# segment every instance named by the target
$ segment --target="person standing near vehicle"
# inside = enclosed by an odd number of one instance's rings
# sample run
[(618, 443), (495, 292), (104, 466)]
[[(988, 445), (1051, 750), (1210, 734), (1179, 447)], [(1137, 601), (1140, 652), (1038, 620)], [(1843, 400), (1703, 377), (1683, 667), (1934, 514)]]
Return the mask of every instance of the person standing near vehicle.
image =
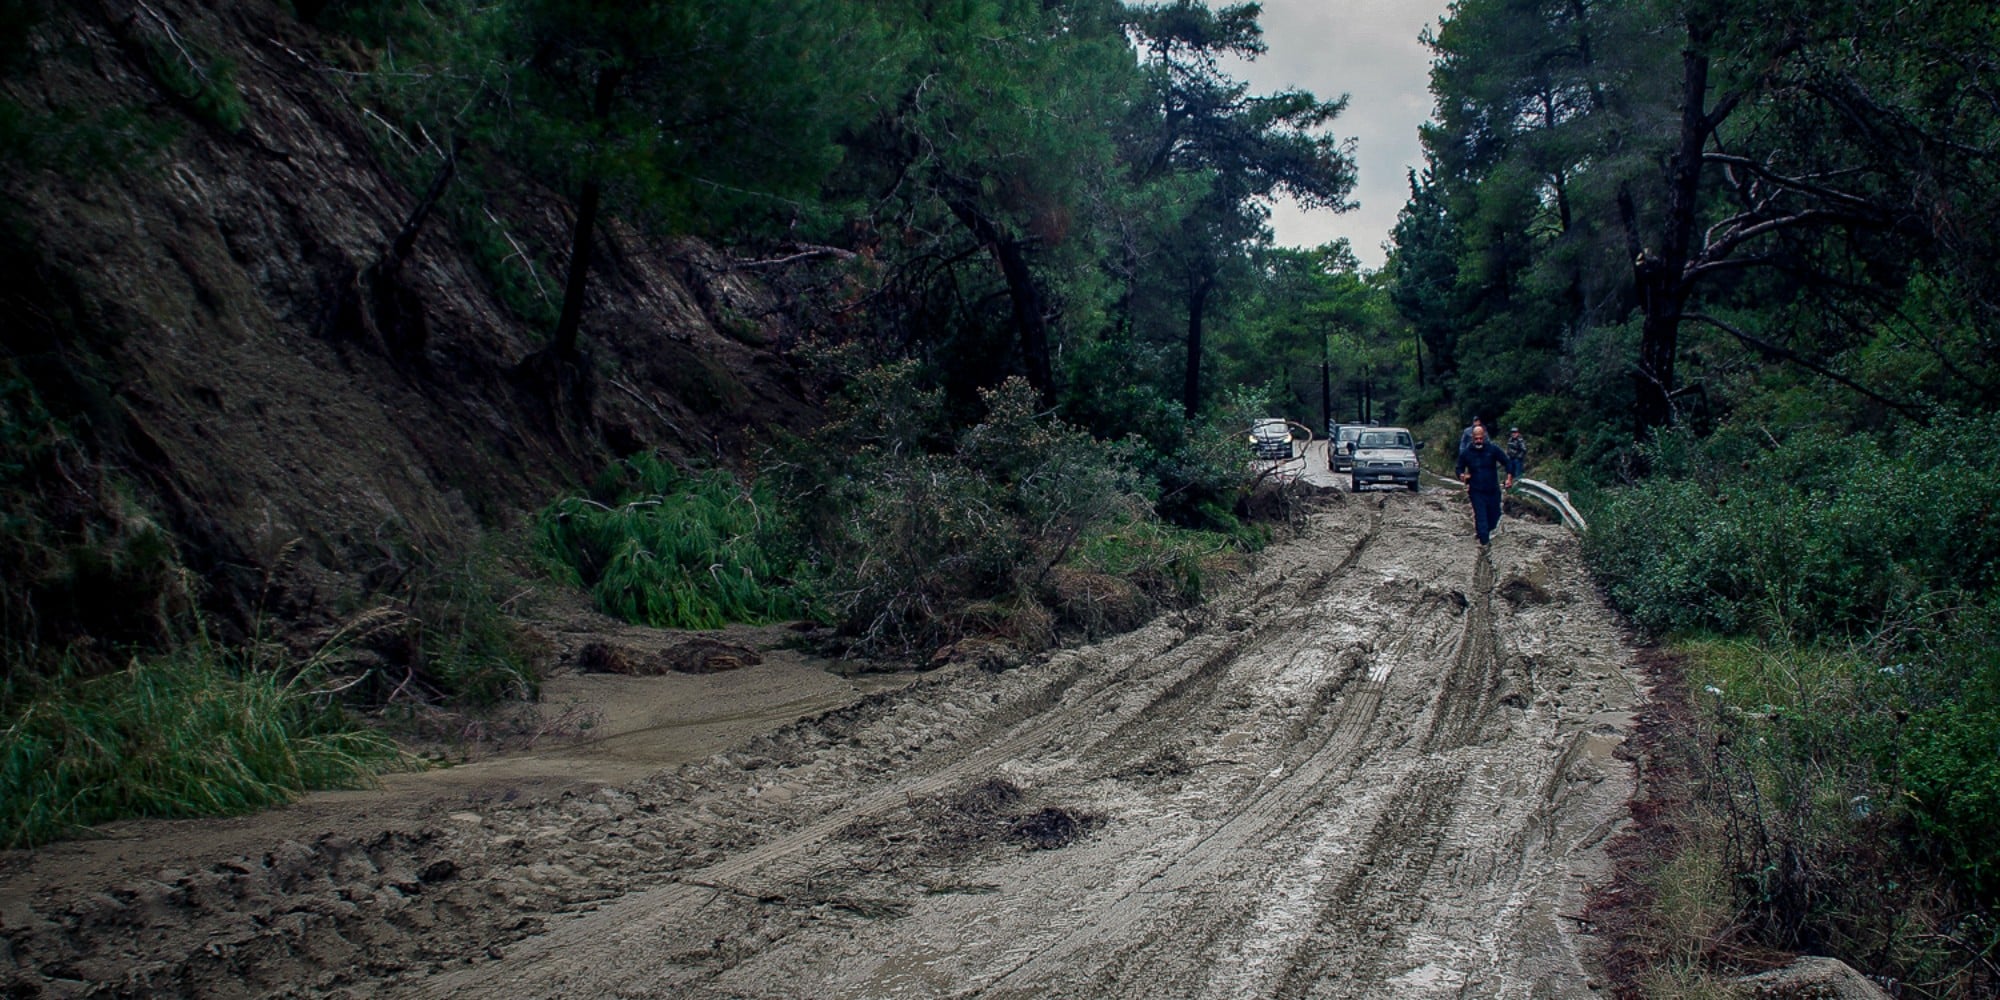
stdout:
[(1470, 446), (1475, 430), (1483, 431), (1484, 427), (1482, 419), (1476, 414), (1469, 425), (1462, 431), (1458, 445), (1458, 449), (1461, 453)]
[(1467, 485), (1475, 520), (1475, 530), (1480, 546), (1488, 545), (1492, 531), (1500, 519), (1503, 489), (1511, 489), (1515, 479), (1513, 464), (1502, 447), (1489, 442), (1483, 426), (1475, 424), (1471, 431), (1471, 443), (1460, 452), (1457, 463), (1457, 477)]
[(1505, 449), (1512, 465), (1513, 474), (1518, 477), (1524, 474), (1527, 451), (1527, 445), (1519, 427), (1511, 427)]

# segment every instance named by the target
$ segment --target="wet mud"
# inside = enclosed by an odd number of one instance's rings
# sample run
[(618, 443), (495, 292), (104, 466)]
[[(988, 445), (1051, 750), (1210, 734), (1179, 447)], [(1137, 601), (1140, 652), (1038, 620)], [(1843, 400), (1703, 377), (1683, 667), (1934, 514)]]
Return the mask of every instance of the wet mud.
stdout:
[[(1321, 495), (1297, 536), (1262, 553), (1246, 578), (1208, 606), (1000, 672), (954, 664), (876, 692), (828, 687), (828, 703), (788, 703), (774, 686), (766, 725), (679, 762), (654, 747), (643, 777), (613, 769), (601, 783), (514, 784), (523, 794), (409, 796), (394, 808), (326, 807), (260, 844), (249, 831), (216, 850), (66, 870), (58, 857), (0, 860), (0, 968), (13, 995), (405, 997), (1591, 997), (1593, 943), (1578, 923), (1588, 889), (1608, 877), (1603, 845), (1622, 822), (1632, 776), (1615, 754), (1640, 699), (1632, 651), (1585, 576), (1574, 539), (1558, 525), (1509, 518), (1490, 547), (1477, 546), (1462, 496), (1429, 491)], [(599, 676), (602, 685), (731, 683), (717, 676)]]

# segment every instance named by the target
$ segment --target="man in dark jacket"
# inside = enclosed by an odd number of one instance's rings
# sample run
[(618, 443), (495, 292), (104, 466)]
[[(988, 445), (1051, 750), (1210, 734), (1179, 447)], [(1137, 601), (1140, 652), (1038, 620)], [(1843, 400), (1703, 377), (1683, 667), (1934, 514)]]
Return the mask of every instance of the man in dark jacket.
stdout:
[(1521, 432), (1519, 427), (1512, 427), (1505, 445), (1505, 449), (1511, 461), (1514, 475), (1518, 477), (1524, 474), (1527, 451), (1527, 444)]
[(1480, 545), (1488, 545), (1491, 532), (1501, 518), (1502, 490), (1511, 488), (1515, 479), (1513, 464), (1500, 446), (1489, 442), (1483, 426), (1474, 426), (1469, 445), (1460, 451), (1457, 463), (1458, 479), (1467, 484), (1474, 513), (1476, 534)]

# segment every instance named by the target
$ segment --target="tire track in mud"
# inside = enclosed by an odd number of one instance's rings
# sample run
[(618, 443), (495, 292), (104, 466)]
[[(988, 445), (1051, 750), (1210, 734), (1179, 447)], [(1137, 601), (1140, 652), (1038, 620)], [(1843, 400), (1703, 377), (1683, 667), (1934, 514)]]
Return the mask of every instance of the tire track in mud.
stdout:
[[(1453, 596), (1424, 588), (1382, 619), (1400, 624), (1386, 636), (1363, 689), (1369, 697), (1350, 703), (1331, 737), (1280, 780), (1264, 783), (1231, 818), (1134, 888), (1127, 890), (1057, 948), (1029, 956), (971, 996), (1013, 997), (1068, 991), (1103, 997), (1185, 995), (1190, 975), (1205, 971), (1256, 914), (1200, 888), (1271, 836), (1292, 829), (1304, 814), (1320, 808), (1386, 747), (1363, 745), (1396, 664), (1436, 662), (1428, 655), (1444, 648), (1453, 617), (1462, 617), (1438, 693), (1426, 713), (1429, 722), (1411, 757), (1381, 765), (1397, 769), (1394, 792), (1372, 809), (1361, 851), (1342, 869), (1324, 876), (1314, 890), (1312, 923), (1281, 963), (1282, 973), (1263, 995), (1304, 998), (1334, 987), (1337, 996), (1382, 996), (1379, 969), (1410, 932), (1412, 907), (1443, 847), (1469, 771), (1439, 754), (1473, 741), (1491, 710), (1499, 662), (1492, 565), (1481, 549), (1462, 616), (1444, 612)], [(1052, 989), (1057, 982), (1071, 987), (1079, 956), (1108, 947), (1116, 948), (1079, 990)], [(1343, 677), (1314, 699), (1317, 708), (1346, 685)], [(1239, 981), (1207, 995), (1235, 996), (1248, 985)], [(1296, 722), (1295, 738), (1311, 725), (1311, 708)], [(1180, 905), (1153, 906), (1152, 898), (1190, 901)], [(1168, 935), (1140, 926), (1148, 922), (1171, 931)], [(1357, 952), (1354, 941), (1371, 943)]]
[[(1443, 835), (1466, 777), (1462, 770), (1440, 769), (1408, 773), (1379, 811), (1358, 856), (1342, 875), (1324, 882), (1314, 896), (1318, 915), (1308, 934), (1292, 950), (1270, 995), (1285, 1000), (1299, 1000), (1319, 992), (1314, 988), (1332, 979), (1348, 988), (1337, 990), (1336, 996), (1370, 997), (1382, 995), (1376, 973), (1383, 958), (1401, 944), (1411, 924), (1410, 907), (1439, 854)], [(1356, 958), (1342, 973), (1335, 975), (1337, 961)]]
[(1491, 709), (1500, 668), (1493, 606), (1494, 572), (1488, 550), (1482, 547), (1478, 553), (1462, 635), (1450, 663), (1421, 748), (1429, 753), (1475, 742)]
[[(1261, 784), (1228, 819), (1190, 843), (1172, 859), (1086, 917), (1085, 926), (1066, 928), (1062, 942), (1053, 948), (1033, 942), (1009, 969), (967, 994), (972, 997), (1034, 997), (1046, 994), (1047, 981), (1075, 968), (1077, 955), (1132, 934), (1152, 904), (1153, 897), (1170, 899), (1241, 860), (1237, 852), (1274, 831), (1288, 827), (1315, 805), (1315, 791), (1331, 779), (1371, 727), (1382, 701), (1382, 685), (1361, 680), (1353, 696), (1343, 703), (1340, 721), (1314, 753), (1284, 776)], [(1189, 951), (1189, 942), (1147, 940), (1141, 949), (1149, 952), (1161, 947)]]
[[(1066, 929), (1064, 941), (1052, 948), (1033, 946), (997, 978), (973, 991), (970, 996), (1037, 996), (1077, 965), (1076, 956), (1138, 936), (1139, 943), (1119, 949), (1093, 981), (1096, 996), (1170, 996), (1186, 989), (1187, 955), (1207, 952), (1240, 928), (1248, 916), (1193, 890), (1244, 864), (1244, 855), (1294, 827), (1304, 815), (1322, 807), (1327, 795), (1346, 783), (1380, 746), (1370, 739), (1395, 662), (1421, 658), (1420, 650), (1434, 646), (1450, 628), (1442, 594), (1420, 589), (1378, 619), (1392, 626), (1388, 636), (1371, 644), (1381, 648), (1379, 656), (1344, 649), (1331, 658), (1342, 665), (1318, 685), (1303, 711), (1289, 726), (1284, 743), (1300, 745), (1336, 703), (1338, 716), (1322, 741), (1282, 755), (1277, 767), (1229, 809), (1229, 818), (1183, 847), (1165, 864), (1085, 917), (1083, 926)], [(1361, 542), (1307, 591), (1318, 597), (1330, 581), (1349, 572), (1380, 533), (1379, 510)], [(1139, 926), (1150, 921), (1179, 929), (1172, 939), (1148, 933)], [(1159, 905), (1154, 900), (1193, 899), (1187, 906)], [(1299, 637), (1271, 636), (1273, 644)], [(1148, 912), (1162, 910), (1199, 910), (1203, 912)], [(1200, 939), (1189, 940), (1189, 927)]]
[[(977, 748), (960, 747), (949, 760), (870, 793), (853, 803), (787, 834), (700, 869), (680, 873), (669, 883), (633, 894), (551, 928), (547, 934), (518, 944), (504, 965), (479, 965), (412, 984), (409, 997), (441, 997), (523, 992), (533, 996), (537, 987), (522, 967), (560, 953), (563, 967), (619, 970), (617, 956), (672, 936), (669, 929), (689, 908), (700, 908), (721, 892), (768, 900), (834, 866), (817, 856), (856, 822), (887, 814), (917, 798), (939, 794), (962, 782), (990, 774), (1052, 741), (1076, 748), (1078, 734), (1101, 734), (1080, 742), (1089, 747), (1148, 719), (1154, 727), (1180, 715), (1183, 708), (1211, 702), (1228, 669), (1258, 637), (1246, 630), (1207, 643), (1208, 634), (1178, 636), (1156, 652), (1120, 650), (1139, 664), (1153, 663), (1143, 674), (1132, 666), (1093, 678), (1087, 667), (1101, 656), (1070, 655), (1069, 669), (1028, 697), (997, 713), (984, 731), (999, 733)], [(1232, 614), (1264, 605), (1296, 581), (1282, 576), (1232, 604)], [(1377, 534), (1379, 514), (1338, 564), (1351, 566)], [(728, 972), (734, 962), (705, 967), (683, 982), (707, 980)], [(604, 990), (612, 987), (606, 976), (593, 976), (588, 990)], [(1126, 694), (1141, 683), (1152, 692), (1135, 703)], [(1305, 584), (1304, 590), (1323, 589), (1331, 571)], [(585, 984), (559, 981), (548, 985), (572, 992)], [(1111, 649), (1130, 644), (1129, 639), (1105, 644)]]

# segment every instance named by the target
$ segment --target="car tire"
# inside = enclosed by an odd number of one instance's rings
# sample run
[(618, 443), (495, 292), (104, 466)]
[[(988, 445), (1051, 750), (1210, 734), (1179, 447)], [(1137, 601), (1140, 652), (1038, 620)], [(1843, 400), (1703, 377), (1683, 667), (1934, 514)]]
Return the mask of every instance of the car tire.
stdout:
[(1350, 478), (1350, 492), (1355, 493), (1361, 492), (1362, 487), (1357, 475)]
[(1407, 484), (1409, 491), (1414, 493), (1419, 492), (1420, 488), (1419, 481), (1413, 480)]

